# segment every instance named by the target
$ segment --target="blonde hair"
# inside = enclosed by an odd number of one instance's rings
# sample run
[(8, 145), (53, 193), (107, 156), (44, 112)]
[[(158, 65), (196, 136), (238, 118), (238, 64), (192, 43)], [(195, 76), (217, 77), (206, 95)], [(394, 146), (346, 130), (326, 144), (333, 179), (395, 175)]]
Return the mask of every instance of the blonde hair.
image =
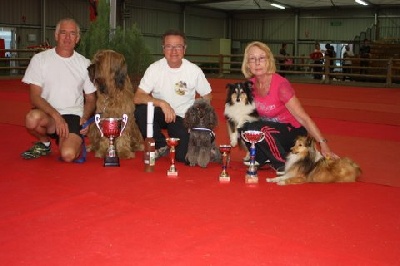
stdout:
[(244, 56), (241, 69), (242, 72), (246, 78), (250, 78), (254, 75), (250, 72), (250, 68), (248, 66), (249, 52), (250, 48), (254, 47), (255, 46), (264, 51), (266, 55), (267, 60), (266, 60), (265, 64), (267, 68), (267, 72), (270, 73), (274, 73), (276, 72), (276, 68), (275, 61), (273, 54), (270, 49), (267, 45), (261, 42), (257, 41), (253, 41), (247, 45), (245, 49)]

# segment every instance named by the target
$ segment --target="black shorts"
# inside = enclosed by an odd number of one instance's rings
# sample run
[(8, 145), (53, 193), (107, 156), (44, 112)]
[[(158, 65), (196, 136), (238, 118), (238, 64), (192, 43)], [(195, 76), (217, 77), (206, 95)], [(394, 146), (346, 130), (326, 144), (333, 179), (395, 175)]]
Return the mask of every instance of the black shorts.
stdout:
[[(80, 124), (80, 117), (77, 115), (65, 114), (67, 115), (62, 115), (62, 116), (68, 125), (69, 133), (74, 133), (80, 136), (81, 125)], [(55, 133), (48, 134), (49, 137), (55, 139), (57, 144), (59, 143), (59, 137), (56, 133)]]

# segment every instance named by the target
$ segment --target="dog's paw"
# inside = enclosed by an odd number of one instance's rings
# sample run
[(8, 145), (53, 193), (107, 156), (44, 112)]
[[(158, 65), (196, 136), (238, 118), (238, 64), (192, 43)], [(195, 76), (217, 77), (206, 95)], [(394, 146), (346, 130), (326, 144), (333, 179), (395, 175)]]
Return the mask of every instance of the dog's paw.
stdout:
[(95, 150), (93, 148), (92, 145), (87, 145), (86, 148), (86, 152), (90, 152)]
[(266, 178), (266, 182), (273, 183), (279, 182), (278, 177), (274, 177), (276, 178)]
[(275, 184), (280, 185), (286, 185), (286, 182), (283, 180), (279, 181)]
[(243, 157), (243, 161), (249, 161), (250, 159), (250, 154), (251, 153), (247, 152), (245, 157)]
[(236, 147), (238, 143), (237, 140), (233, 140), (235, 141), (231, 140), (230, 143), (231, 147)]

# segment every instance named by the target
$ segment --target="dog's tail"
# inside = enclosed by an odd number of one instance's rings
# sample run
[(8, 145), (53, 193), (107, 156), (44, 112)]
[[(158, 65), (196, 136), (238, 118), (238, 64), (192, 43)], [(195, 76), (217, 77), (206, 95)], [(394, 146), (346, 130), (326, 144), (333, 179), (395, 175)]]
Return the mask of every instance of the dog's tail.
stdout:
[(361, 174), (362, 172), (361, 167), (351, 159), (347, 157), (343, 157), (339, 159), (341, 161), (342, 171), (346, 171), (348, 172), (344, 175), (342, 175), (351, 179), (345, 181), (351, 181), (353, 182), (356, 181)]

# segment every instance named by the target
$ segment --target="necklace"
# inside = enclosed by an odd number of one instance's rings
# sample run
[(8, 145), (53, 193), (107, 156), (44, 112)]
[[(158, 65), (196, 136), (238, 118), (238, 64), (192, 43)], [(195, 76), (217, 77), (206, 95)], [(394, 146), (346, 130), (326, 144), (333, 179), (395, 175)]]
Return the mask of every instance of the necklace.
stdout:
[(267, 78), (266, 82), (262, 83), (264, 82), (259, 81), (258, 84), (258, 93), (262, 96), (268, 95), (270, 88), (271, 78)]

